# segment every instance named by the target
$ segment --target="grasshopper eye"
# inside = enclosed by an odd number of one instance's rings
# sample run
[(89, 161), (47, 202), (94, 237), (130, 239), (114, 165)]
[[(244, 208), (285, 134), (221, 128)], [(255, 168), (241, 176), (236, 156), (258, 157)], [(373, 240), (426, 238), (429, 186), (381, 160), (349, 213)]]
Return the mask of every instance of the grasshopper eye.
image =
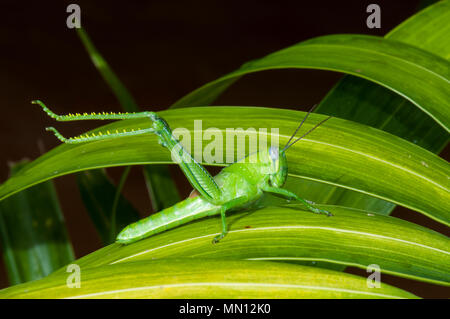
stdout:
[(279, 149), (275, 147), (270, 147), (269, 152), (270, 158), (273, 160), (271, 161), (275, 161), (279, 159)]

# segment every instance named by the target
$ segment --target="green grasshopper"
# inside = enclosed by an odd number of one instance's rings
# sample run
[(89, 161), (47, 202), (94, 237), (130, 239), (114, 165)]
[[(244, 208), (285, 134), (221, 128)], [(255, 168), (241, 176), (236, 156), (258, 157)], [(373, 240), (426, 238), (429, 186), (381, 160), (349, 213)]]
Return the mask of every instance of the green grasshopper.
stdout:
[(286, 180), (288, 169), (285, 151), (331, 117), (326, 118), (300, 137), (292, 141), (300, 128), (314, 108), (309, 111), (290, 138), (283, 149), (272, 146), (254, 153), (222, 169), (220, 173), (213, 177), (186, 151), (175, 137), (166, 121), (153, 112), (125, 113), (79, 114), (59, 115), (55, 114), (40, 101), (36, 100), (32, 104), (39, 104), (48, 115), (58, 121), (93, 120), (115, 120), (145, 118), (151, 119), (152, 124), (151, 128), (119, 132), (107, 132), (68, 138), (64, 138), (54, 127), (47, 127), (46, 131), (52, 131), (59, 140), (68, 144), (81, 143), (106, 139), (153, 133), (157, 135), (159, 143), (172, 152), (172, 158), (178, 163), (194, 189), (189, 197), (175, 205), (127, 226), (117, 235), (116, 242), (123, 244), (129, 244), (150, 236), (203, 217), (221, 214), (221, 235), (215, 236), (212, 243), (216, 243), (227, 234), (226, 211), (245, 208), (254, 203), (266, 192), (303, 203), (308, 209), (314, 213), (332, 216), (330, 212), (314, 207), (312, 203), (300, 198), (294, 193), (282, 188)]

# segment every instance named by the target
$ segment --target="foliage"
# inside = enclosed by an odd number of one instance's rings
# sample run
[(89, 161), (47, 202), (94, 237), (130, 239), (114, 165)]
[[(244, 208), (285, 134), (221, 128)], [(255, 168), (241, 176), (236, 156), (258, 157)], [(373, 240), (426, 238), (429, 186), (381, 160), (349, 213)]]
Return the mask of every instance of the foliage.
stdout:
[[(159, 113), (173, 127), (185, 127), (193, 134), (193, 119), (202, 119), (204, 127), (214, 127), (221, 133), (228, 127), (279, 127), (280, 145), (285, 144), (305, 113), (300, 111), (253, 107), (221, 107), (207, 106), (241, 77), (250, 73), (283, 68), (308, 68), (338, 71), (347, 74), (324, 99), (304, 125), (305, 132), (331, 113), (334, 117), (287, 152), (289, 175), (287, 188), (326, 207), (335, 216), (328, 218), (304, 212), (303, 207), (265, 198), (256, 209), (230, 214), (230, 232), (217, 246), (210, 241), (220, 230), (219, 218), (206, 218), (157, 235), (128, 246), (111, 244), (76, 261), (83, 271), (82, 289), (67, 289), (65, 267), (38, 281), (21, 284), (0, 291), (0, 298), (74, 298), (139, 297), (162, 298), (362, 298), (415, 298), (410, 293), (386, 284), (376, 291), (367, 287), (366, 279), (341, 272), (345, 265), (364, 268), (371, 264), (379, 264), (383, 273), (446, 286), (450, 285), (450, 243), (448, 237), (418, 225), (388, 215), (396, 204), (412, 209), (448, 226), (450, 222), (450, 164), (436, 154), (445, 147), (449, 139), (450, 111), (449, 69), (450, 43), (447, 36), (449, 32), (450, 1), (442, 1), (423, 10), (400, 25), (384, 38), (360, 35), (332, 35), (311, 39), (246, 64), (235, 71), (205, 85), (182, 98), (170, 108)], [(89, 210), (106, 243), (115, 229), (137, 218), (132, 206), (120, 197), (121, 185), (116, 188), (97, 172), (90, 174), (110, 189), (102, 200), (86, 170), (108, 167), (146, 164), (146, 177), (155, 207), (165, 207), (179, 198), (164, 164), (171, 163), (169, 152), (158, 145), (155, 135), (145, 135), (73, 145), (60, 145), (27, 165), (0, 186), (0, 198), (3, 203), (30, 190), (32, 186), (66, 174), (81, 172), (79, 183)], [(93, 61), (125, 109), (137, 109), (132, 97), (93, 45), (85, 32), (80, 29), (79, 34)], [(141, 120), (128, 120), (112, 123), (92, 131), (149, 127), (149, 122)]]

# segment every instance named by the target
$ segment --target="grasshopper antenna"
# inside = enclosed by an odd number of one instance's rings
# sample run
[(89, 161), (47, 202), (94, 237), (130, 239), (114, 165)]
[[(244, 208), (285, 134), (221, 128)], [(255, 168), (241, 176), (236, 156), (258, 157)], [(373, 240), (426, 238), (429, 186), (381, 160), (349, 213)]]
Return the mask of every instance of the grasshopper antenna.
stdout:
[[(284, 151), (286, 150), (300, 140), (306, 136), (322, 124), (331, 118), (333, 117), (331, 116), (328, 117), (317, 124), (312, 128), (300, 137), (290, 144), (285, 146), (283, 150)], [(306, 118), (308, 116), (305, 116), (305, 120)], [(303, 124), (303, 121), (302, 122)]]
[(283, 151), (284, 151), (291, 146), (288, 146), (291, 141), (297, 133), (309, 115), (309, 114), (313, 112), (318, 105), (319, 104), (315, 104), (308, 112), (293, 134), (292, 134), (290, 138), (283, 149)]
[(283, 149), (284, 152), (288, 147), (289, 144), (294, 137), (297, 133), (309, 115), (317, 106), (319, 104), (315, 104), (308, 112), (301, 122), (297, 128), (291, 136), (290, 138)]

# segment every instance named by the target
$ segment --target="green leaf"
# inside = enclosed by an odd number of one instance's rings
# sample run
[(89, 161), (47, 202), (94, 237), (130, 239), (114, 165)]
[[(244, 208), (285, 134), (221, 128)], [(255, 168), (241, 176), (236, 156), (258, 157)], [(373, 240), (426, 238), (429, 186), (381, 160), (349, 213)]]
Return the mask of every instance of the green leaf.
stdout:
[[(332, 118), (287, 151), (288, 164), (290, 175), (323, 182), (347, 188), (394, 202), (422, 213), (440, 222), (448, 225), (450, 220), (450, 165), (443, 159), (415, 145), (387, 133), (353, 122)], [(47, 153), (28, 165), (15, 176), (0, 186), (0, 199), (47, 179), (82, 170), (111, 166), (170, 162), (170, 151), (158, 145), (156, 135), (144, 135), (60, 146)], [(248, 127), (278, 128), (281, 136), (279, 144), (283, 146), (306, 113), (297, 111), (254, 107), (200, 107), (195, 108), (164, 111), (159, 113), (173, 128), (180, 127), (187, 128), (192, 133), (195, 120), (202, 120), (203, 129), (216, 127), (225, 136), (225, 129), (232, 127)], [(116, 122), (98, 129), (102, 131), (120, 129), (145, 128), (149, 126), (150, 122), (144, 119)], [(303, 128), (305, 132), (324, 119), (323, 115), (311, 114)], [(242, 131), (236, 134), (242, 138), (248, 132)], [(227, 151), (227, 145), (223, 144), (223, 150)]]
[[(73, 251), (67, 233), (63, 217), (53, 183), (49, 181), (30, 188), (5, 200), (0, 203), (0, 236), (2, 245), (3, 257), (6, 267), (10, 284), (13, 285), (42, 278), (74, 259)], [(23, 161), (11, 167), (11, 175), (15, 174), (29, 161)]]
[[(435, 153), (439, 153), (448, 142), (449, 136), (446, 131), (409, 101), (381, 86), (358, 77), (347, 75), (336, 85), (320, 103), (316, 110), (318, 112), (354, 121), (378, 128), (403, 138)], [(388, 34), (385, 37), (413, 45), (433, 53), (447, 60), (450, 56), (450, 42), (445, 40), (450, 31), (450, 26), (447, 22), (450, 18), (450, 1), (442, 1), (408, 19)], [(395, 208), (395, 204), (340, 188), (307, 181), (299, 181), (297, 187), (299, 192), (303, 192), (304, 196), (315, 197), (318, 202), (356, 207), (381, 213), (388, 214)]]
[(26, 284), (0, 291), (0, 298), (159, 298), (200, 298), (204, 299), (227, 298), (385, 298), (418, 298), (412, 294), (397, 288), (382, 283), (380, 288), (369, 288), (365, 278), (334, 271), (302, 266), (268, 262), (169, 259), (151, 261), (127, 263), (85, 269), (81, 268), (81, 288), (71, 289), (66, 286), (67, 274), (55, 275), (31, 284)]
[(246, 63), (239, 69), (199, 88), (175, 103), (172, 107), (179, 107), (195, 105), (206, 105), (210, 103), (231, 84), (240, 77), (250, 73), (272, 69), (289, 68), (307, 68), (320, 69), (343, 72), (365, 78), (388, 88), (409, 100), (430, 116), (448, 131), (450, 124), (450, 109), (445, 107), (450, 99), (448, 72), (450, 65), (447, 61), (435, 55), (412, 46), (395, 41), (372, 36), (347, 34), (325, 36), (311, 39), (269, 55), (261, 59)]
[(448, 41), (448, 33), (450, 30), (450, 26), (448, 23), (450, 16), (450, 0), (442, 0), (426, 8), (410, 18), (406, 20), (386, 35), (385, 37), (410, 44), (435, 54), (446, 60), (450, 60), (450, 41)]
[(127, 199), (120, 195), (117, 204), (115, 229), (112, 231), (112, 217), (113, 205), (117, 190), (115, 186), (109, 179), (103, 170), (90, 170), (77, 174), (77, 181), (83, 202), (104, 244), (106, 245), (114, 242), (116, 234), (127, 225), (139, 220), (139, 213)]
[(450, 238), (423, 227), (397, 218), (336, 206), (319, 206), (333, 213), (332, 218), (307, 212), (302, 205), (286, 205), (282, 207), (271, 207), (228, 215), (229, 232), (219, 244), (213, 245), (211, 240), (220, 233), (220, 217), (204, 219), (157, 235), (130, 245), (113, 244), (82, 258), (76, 262), (82, 269), (110, 264), (147, 260), (190, 257), (196, 259), (212, 258), (217, 259), (241, 259), (283, 261), (309, 261), (309, 266), (319, 262), (327, 262), (366, 269), (368, 265), (375, 264), (379, 265), (381, 272), (433, 283), (450, 286)]

